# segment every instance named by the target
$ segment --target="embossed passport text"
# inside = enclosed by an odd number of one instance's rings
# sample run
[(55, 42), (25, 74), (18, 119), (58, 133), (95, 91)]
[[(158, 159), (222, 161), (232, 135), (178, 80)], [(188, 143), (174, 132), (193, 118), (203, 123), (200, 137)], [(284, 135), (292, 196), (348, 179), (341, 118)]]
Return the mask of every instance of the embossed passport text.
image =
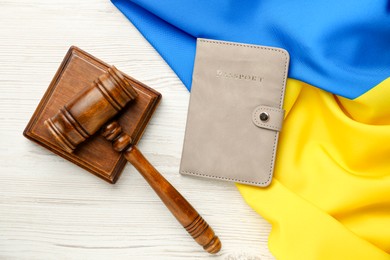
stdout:
[(180, 169), (180, 173), (237, 182), (259, 186), (266, 186), (271, 183), (279, 134), (281, 130), (284, 116), (283, 102), (289, 62), (289, 56), (286, 50), (270, 47), (204, 39), (198, 39), (186, 129)]

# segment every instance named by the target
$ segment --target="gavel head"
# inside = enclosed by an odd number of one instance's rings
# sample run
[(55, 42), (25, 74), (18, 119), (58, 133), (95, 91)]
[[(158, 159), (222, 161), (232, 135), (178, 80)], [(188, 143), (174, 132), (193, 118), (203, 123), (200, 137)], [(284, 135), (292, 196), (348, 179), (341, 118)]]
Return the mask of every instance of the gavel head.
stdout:
[(106, 73), (103, 74), (88, 87), (84, 89), (79, 93), (72, 100), (59, 110), (57, 114), (51, 118), (47, 119), (44, 123), (57, 142), (65, 151), (72, 152), (76, 149), (77, 145), (81, 143), (100, 129), (104, 124), (118, 113), (122, 109), (126, 106), (126, 104), (137, 97), (137, 93), (120, 71), (113, 66), (111, 66)]

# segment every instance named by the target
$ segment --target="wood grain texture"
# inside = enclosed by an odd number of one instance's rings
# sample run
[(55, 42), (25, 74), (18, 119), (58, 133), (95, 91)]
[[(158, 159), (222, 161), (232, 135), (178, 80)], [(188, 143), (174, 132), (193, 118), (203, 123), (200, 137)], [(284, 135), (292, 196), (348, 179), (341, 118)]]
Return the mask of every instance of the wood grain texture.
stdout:
[[(99, 78), (99, 86), (103, 86), (100, 79), (107, 70), (109, 65), (76, 47), (71, 46), (57, 72), (36, 109), (23, 134), (30, 139), (101, 178), (113, 184), (119, 177), (126, 163), (126, 158), (112, 150), (111, 145), (98, 134), (91, 136), (92, 132), (98, 131), (100, 127), (95, 125), (95, 121), (83, 116), (89, 126), (87, 131), (72, 125), (69, 120), (72, 116), (72, 112), (65, 117), (65, 113), (72, 105), (67, 102), (84, 96), (82, 92), (97, 93), (98, 97), (102, 97), (101, 93), (97, 88), (96, 82)], [(138, 95), (137, 99), (132, 102), (122, 111), (119, 120), (125, 132), (129, 134), (135, 145), (142, 135), (161, 98), (161, 94), (140, 82), (126, 75), (126, 79), (137, 89), (137, 93), (126, 95), (119, 102), (116, 108), (112, 107), (108, 101), (103, 99), (106, 109), (100, 109), (99, 112), (107, 112), (107, 108), (111, 108), (111, 116), (117, 114), (117, 109), (121, 110), (120, 106), (124, 106), (124, 101), (133, 95)], [(57, 135), (61, 128), (72, 132), (72, 139), (65, 139)], [(81, 102), (82, 107), (92, 105), (90, 94), (87, 101)], [(61, 109), (63, 116), (53, 118)], [(84, 142), (82, 146), (77, 147), (76, 151), (72, 152), (79, 142)], [(80, 117), (78, 109), (73, 114)], [(59, 122), (60, 129), (56, 127), (55, 121)], [(108, 89), (111, 85), (111, 81), (107, 81)], [(47, 123), (50, 127), (48, 131)]]
[[(245, 204), (234, 184), (223, 182), (182, 176), (178, 173), (184, 133), (189, 94), (176, 76), (151, 46), (117, 9), (107, 0), (68, 1), (28, 0), (0, 1), (0, 153), (0, 259), (207, 259), (274, 259), (267, 249), (267, 243), (270, 225)], [(148, 159), (190, 202), (215, 230), (223, 244), (223, 249), (215, 256), (211, 256), (202, 250), (166, 210), (149, 186), (131, 165), (127, 166), (117, 184), (110, 185), (23, 137), (22, 132), (49, 84), (67, 50), (72, 44), (82, 48), (159, 91), (164, 97), (138, 145)]]
[(198, 244), (202, 246), (204, 250), (211, 254), (215, 254), (219, 252), (221, 248), (221, 243), (219, 238), (215, 234), (213, 230), (186, 199), (159, 173), (142, 154), (135, 145), (129, 147), (124, 153), (125, 157), (138, 171), (150, 185), (182, 226), (183, 226)]

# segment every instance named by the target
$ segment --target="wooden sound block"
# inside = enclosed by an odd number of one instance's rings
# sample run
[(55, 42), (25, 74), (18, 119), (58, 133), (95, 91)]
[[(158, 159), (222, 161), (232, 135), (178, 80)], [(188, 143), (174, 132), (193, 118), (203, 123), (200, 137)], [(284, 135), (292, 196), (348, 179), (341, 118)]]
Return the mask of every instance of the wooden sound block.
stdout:
[[(52, 81), (23, 133), (26, 137), (34, 141), (55, 153), (85, 169), (99, 177), (111, 183), (115, 183), (119, 177), (126, 163), (126, 160), (121, 153), (114, 151), (111, 144), (102, 137), (99, 132), (77, 147), (73, 153), (69, 153), (61, 149), (51, 135), (48, 130), (44, 125), (44, 121), (53, 116), (81, 90), (92, 83), (100, 75), (106, 71), (109, 65), (76, 47), (72, 46), (69, 50), (59, 68)], [(127, 106), (116, 119), (120, 124), (124, 132), (130, 136), (135, 144), (139, 141), (145, 129), (161, 98), (161, 94), (151, 88), (127, 75), (124, 74), (126, 78), (138, 92), (138, 97)]]

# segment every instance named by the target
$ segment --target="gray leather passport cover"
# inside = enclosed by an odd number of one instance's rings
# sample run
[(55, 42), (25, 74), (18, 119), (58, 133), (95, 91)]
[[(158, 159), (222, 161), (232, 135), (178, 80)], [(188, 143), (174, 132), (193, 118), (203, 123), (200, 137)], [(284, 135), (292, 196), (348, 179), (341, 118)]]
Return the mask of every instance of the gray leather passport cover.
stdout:
[(284, 115), (282, 108), (289, 61), (289, 56), (286, 50), (262, 46), (203, 39), (198, 39), (186, 129), (180, 168), (180, 173), (237, 182), (259, 186), (266, 186), (270, 184), (272, 178), (279, 133), (281, 129)]

